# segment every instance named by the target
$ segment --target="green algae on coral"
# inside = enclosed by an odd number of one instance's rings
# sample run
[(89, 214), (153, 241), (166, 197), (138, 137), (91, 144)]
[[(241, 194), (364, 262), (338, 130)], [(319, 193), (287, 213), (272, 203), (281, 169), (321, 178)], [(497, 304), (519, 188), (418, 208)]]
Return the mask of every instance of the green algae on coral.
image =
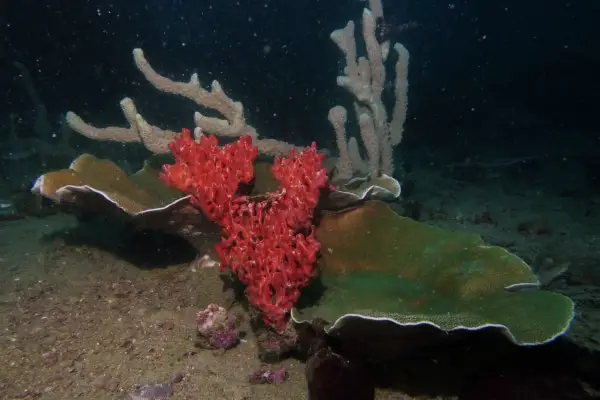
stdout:
[(293, 318), (297, 321), (321, 318), (333, 323), (329, 328), (330, 333), (339, 330), (345, 324), (355, 324), (366, 321), (383, 322), (385, 326), (416, 327), (444, 332), (492, 329), (496, 328), (518, 345), (535, 345), (550, 341), (567, 331), (574, 314), (574, 305), (570, 299), (560, 294), (537, 289), (538, 281), (531, 269), (522, 259), (500, 247), (486, 245), (479, 236), (448, 231), (399, 216), (383, 202), (370, 201), (358, 208), (341, 213), (325, 216), (317, 228), (317, 236), (322, 245), (322, 257), (319, 263), (321, 274), (319, 282), (323, 289), (318, 299), (293, 312)]

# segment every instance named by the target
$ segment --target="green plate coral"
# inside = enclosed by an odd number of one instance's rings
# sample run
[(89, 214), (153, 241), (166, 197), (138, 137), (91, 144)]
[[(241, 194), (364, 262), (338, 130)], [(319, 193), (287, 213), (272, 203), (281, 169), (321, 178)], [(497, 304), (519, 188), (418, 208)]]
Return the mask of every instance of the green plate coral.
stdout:
[[(347, 331), (352, 331), (365, 342), (406, 340), (406, 333), (414, 340), (427, 342), (433, 333), (447, 334), (455, 331), (498, 330), (519, 345), (535, 345), (550, 341), (566, 331), (574, 315), (574, 304), (570, 299), (560, 294), (538, 289), (538, 279), (527, 264), (517, 256), (500, 247), (486, 245), (479, 236), (448, 231), (399, 216), (384, 203), (370, 200), (360, 207), (349, 211), (324, 217), (317, 230), (317, 236), (322, 244), (321, 273), (320, 280), (308, 290), (298, 309), (293, 311), (293, 318), (298, 322), (319, 317), (330, 322), (329, 332), (344, 339)], [(354, 343), (361, 346), (367, 343)]]

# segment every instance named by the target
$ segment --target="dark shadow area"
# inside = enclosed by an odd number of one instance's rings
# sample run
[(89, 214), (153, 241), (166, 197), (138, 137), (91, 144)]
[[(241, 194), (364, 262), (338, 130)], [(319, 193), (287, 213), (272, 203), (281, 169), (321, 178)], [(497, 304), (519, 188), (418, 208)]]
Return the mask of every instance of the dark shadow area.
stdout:
[[(406, 356), (383, 362), (373, 359), (368, 359), (351, 351), (337, 338), (321, 334), (307, 323), (297, 327), (302, 358), (307, 358), (307, 377), (309, 388), (313, 388), (317, 393), (316, 399), (342, 399), (335, 394), (344, 392), (345, 383), (338, 379), (345, 374), (353, 376), (353, 386), (359, 388), (374, 386), (401, 392), (416, 397), (423, 396), (430, 398), (473, 400), (578, 400), (599, 398), (594, 393), (600, 389), (600, 354), (581, 349), (564, 337), (547, 344), (533, 347), (517, 346), (497, 331), (490, 329), (473, 332), (455, 332), (447, 335), (443, 343), (425, 347)], [(373, 399), (364, 393), (346, 398), (353, 400)], [(359, 375), (354, 374), (356, 370), (364, 371)], [(340, 358), (346, 360), (340, 364)]]
[(577, 347), (565, 339), (560, 339), (548, 344), (534, 347), (520, 347), (513, 344), (497, 332), (489, 330), (464, 334), (461, 338), (442, 344), (423, 349), (412, 355), (384, 365), (374, 365), (372, 370), (379, 386), (394, 388), (414, 396), (457, 396), (462, 400), (503, 400), (510, 399), (549, 400), (590, 399), (595, 398), (584, 390), (583, 383), (597, 388), (600, 381), (600, 355), (590, 353)]
[(88, 246), (112, 253), (141, 269), (165, 268), (171, 265), (192, 262), (197, 254), (193, 247), (181, 238), (158, 231), (148, 230), (142, 230), (127, 222), (100, 215), (79, 217), (79, 224), (74, 228), (64, 231), (57, 232), (44, 238), (45, 242), (60, 239), (68, 246)]
[(313, 305), (318, 304), (319, 300), (324, 294), (327, 288), (319, 277), (313, 279), (307, 287), (302, 290), (301, 294), (296, 303), (295, 307), (300, 309), (312, 306)]

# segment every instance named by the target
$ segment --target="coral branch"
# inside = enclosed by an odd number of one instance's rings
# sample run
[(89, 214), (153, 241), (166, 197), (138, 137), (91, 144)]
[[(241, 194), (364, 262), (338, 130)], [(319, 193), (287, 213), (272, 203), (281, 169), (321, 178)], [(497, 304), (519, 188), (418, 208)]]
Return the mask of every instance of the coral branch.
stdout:
[(164, 130), (156, 126), (149, 124), (137, 111), (135, 104), (131, 98), (124, 98), (120, 103), (121, 110), (129, 125), (128, 128), (113, 126), (98, 128), (86, 122), (79, 116), (73, 112), (69, 111), (66, 115), (66, 121), (69, 126), (78, 133), (93, 140), (108, 141), (114, 141), (122, 143), (129, 143), (134, 142), (141, 143), (149, 150), (154, 153), (168, 153), (168, 144), (174, 139), (177, 134), (169, 130)]
[[(272, 139), (260, 139), (254, 128), (245, 122), (243, 105), (239, 102), (234, 101), (226, 95), (218, 81), (213, 81), (209, 91), (201, 87), (197, 74), (193, 74), (189, 82), (180, 82), (169, 79), (155, 71), (145, 57), (142, 49), (133, 49), (133, 56), (137, 68), (154, 87), (162, 92), (179, 95), (192, 100), (201, 107), (216, 111), (222, 118), (209, 117), (199, 112), (195, 112), (194, 119), (196, 126), (194, 132), (195, 140), (199, 141), (201, 136), (205, 134), (214, 134), (218, 136), (232, 137), (251, 136), (259, 151), (264, 154), (273, 156), (286, 154), (292, 149), (298, 150), (302, 149), (285, 142)], [(66, 121), (73, 130), (93, 140), (107, 140), (125, 143), (132, 142), (142, 143), (147, 149), (154, 153), (165, 153), (169, 152), (168, 145), (175, 137), (176, 133), (150, 124), (140, 115), (131, 99), (126, 98), (121, 101), (121, 108), (129, 126), (128, 128), (113, 126), (98, 128), (87, 123), (75, 113), (69, 111), (66, 115)]]
[(239, 102), (235, 102), (225, 94), (219, 82), (215, 80), (212, 82), (210, 91), (203, 89), (196, 73), (192, 74), (189, 82), (177, 82), (161, 75), (154, 70), (144, 56), (142, 49), (136, 48), (133, 52), (134, 60), (138, 69), (155, 88), (163, 92), (182, 96), (191, 100), (202, 107), (214, 110), (226, 118), (221, 119), (206, 117), (197, 111), (195, 115), (196, 124), (206, 133), (222, 136), (239, 137), (243, 135), (257, 136), (255, 129), (245, 123), (243, 105)]
[[(393, 159), (393, 147), (402, 141), (403, 127), (406, 117), (408, 80), (407, 73), (409, 59), (407, 50), (400, 44), (393, 45), (398, 57), (396, 64), (395, 95), (396, 100), (393, 110), (392, 119), (388, 121), (388, 114), (382, 99), (386, 78), (385, 63), (389, 50), (389, 41), (379, 42), (377, 32), (380, 23), (384, 24), (381, 0), (370, 0), (371, 10), (364, 9), (362, 21), (362, 35), (367, 57), (357, 57), (356, 42), (354, 32), (354, 23), (350, 20), (345, 28), (334, 31), (330, 37), (344, 54), (346, 63), (345, 74), (337, 77), (337, 84), (352, 94), (355, 100), (354, 108), (358, 117), (362, 140), (369, 159), (367, 163), (362, 159), (355, 139), (337, 141), (340, 148), (340, 159), (337, 178), (347, 180), (349, 175), (347, 163), (351, 163), (353, 171), (363, 174), (367, 172), (374, 177), (384, 174), (391, 176), (394, 168)], [(330, 120), (338, 137), (347, 135), (341, 116), (346, 114), (340, 110), (341, 106), (336, 106), (330, 113)], [(348, 148), (342, 149), (343, 144), (348, 142)]]

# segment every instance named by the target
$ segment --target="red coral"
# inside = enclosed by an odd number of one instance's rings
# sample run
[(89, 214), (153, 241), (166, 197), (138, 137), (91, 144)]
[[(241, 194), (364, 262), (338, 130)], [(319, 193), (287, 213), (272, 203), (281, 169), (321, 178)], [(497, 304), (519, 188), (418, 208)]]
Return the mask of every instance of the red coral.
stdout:
[(277, 192), (268, 194), (265, 200), (255, 202), (237, 194), (240, 184), (249, 183), (253, 180), (252, 163), (257, 155), (257, 149), (251, 143), (251, 137), (242, 137), (238, 142), (219, 148), (215, 137), (202, 138), (199, 144), (194, 142), (189, 131), (185, 130), (169, 147), (177, 160), (173, 166), (165, 166), (162, 176), (165, 182), (190, 195), (194, 204), (201, 208), (208, 217), (222, 226), (222, 241), (217, 246), (222, 268), (230, 268), (247, 287), (248, 300), (263, 312), (265, 323), (283, 331), (286, 313), (290, 310), (300, 293), (314, 275), (314, 266), (320, 246), (314, 235), (313, 212), (317, 204), (321, 190), (327, 187), (327, 175), (322, 163), (324, 155), (317, 153), (315, 144), (300, 154), (291, 151), (288, 158), (276, 158), (272, 171), (281, 184)]
[(237, 142), (219, 148), (217, 138), (213, 136), (202, 136), (199, 144), (192, 139), (190, 129), (183, 129), (182, 134), (168, 145), (175, 158), (175, 165), (164, 165), (164, 173), (160, 176), (166, 183), (191, 196), (192, 203), (201, 209), (212, 221), (219, 222), (229, 211), (229, 207), (241, 183), (248, 184), (253, 180), (253, 163), (258, 155), (257, 149), (252, 144), (250, 136), (241, 137)]

